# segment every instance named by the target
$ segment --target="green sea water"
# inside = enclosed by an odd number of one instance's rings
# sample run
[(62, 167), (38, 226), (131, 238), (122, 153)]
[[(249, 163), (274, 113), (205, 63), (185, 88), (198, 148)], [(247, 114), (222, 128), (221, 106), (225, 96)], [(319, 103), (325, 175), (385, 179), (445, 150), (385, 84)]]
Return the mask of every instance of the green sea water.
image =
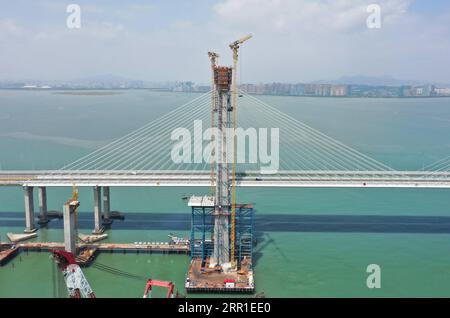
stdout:
[[(255, 251), (256, 289), (271, 297), (320, 297), (341, 296), (364, 297), (450, 297), (450, 229), (450, 194), (449, 190), (413, 189), (316, 189), (244, 188), (238, 190), (239, 202), (254, 202), (257, 219), (255, 223), (258, 241)], [(46, 91), (0, 90), (0, 170), (56, 169), (172, 110), (197, 96), (193, 94), (153, 92), (145, 90), (125, 90), (112, 95), (69, 95)], [(450, 99), (375, 99), (311, 98), (260, 96), (262, 100), (315, 128), (398, 170), (414, 170), (450, 155)], [(199, 188), (112, 188), (112, 209), (126, 213), (125, 221), (116, 221), (108, 232), (110, 242), (165, 241), (169, 232), (187, 236), (189, 229), (180, 225), (179, 215), (190, 213), (181, 197), (187, 194), (201, 194), (208, 190)], [(47, 253), (22, 253), (0, 270), (0, 297), (64, 297), (64, 290)], [(114, 254), (99, 254), (97, 262), (144, 276), (173, 281), (182, 294), (189, 257), (184, 255)], [(91, 267), (83, 270), (98, 297), (141, 297), (145, 282), (118, 277)], [(21, 232), (24, 226), (23, 194), (20, 188), (0, 187), (0, 238), (4, 241), (7, 232)], [(92, 220), (92, 189), (80, 188), (81, 215), (87, 224), (80, 231), (89, 233)], [(71, 188), (48, 188), (49, 210), (59, 210), (71, 192)], [(366, 266), (374, 263), (380, 265), (382, 272), (382, 289), (368, 289), (366, 285)], [(53, 220), (46, 229), (40, 229), (36, 241), (62, 241), (62, 230)], [(420, 223), (420, 229), (411, 231), (409, 225), (412, 221)], [(381, 221), (370, 221), (372, 216), (382, 217)], [(155, 296), (162, 296), (164, 291), (157, 291)]]

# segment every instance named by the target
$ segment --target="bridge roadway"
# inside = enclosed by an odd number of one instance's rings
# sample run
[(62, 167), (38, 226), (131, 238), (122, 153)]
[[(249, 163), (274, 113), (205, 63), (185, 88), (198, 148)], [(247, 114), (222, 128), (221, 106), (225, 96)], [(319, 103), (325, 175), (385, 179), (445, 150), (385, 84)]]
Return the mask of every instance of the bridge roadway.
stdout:
[[(249, 171), (237, 175), (237, 186), (244, 187), (313, 187), (336, 188), (340, 187), (363, 188), (450, 188), (450, 171), (437, 172), (415, 171), (280, 171), (275, 174), (264, 174), (259, 171)], [(61, 170), (47, 171), (0, 171), (0, 186), (56, 187), (71, 186), (75, 184), (79, 186), (120, 187), (137, 187), (141, 186), (156, 187), (205, 187), (210, 186), (210, 171), (204, 171), (100, 171), (65, 171)]]

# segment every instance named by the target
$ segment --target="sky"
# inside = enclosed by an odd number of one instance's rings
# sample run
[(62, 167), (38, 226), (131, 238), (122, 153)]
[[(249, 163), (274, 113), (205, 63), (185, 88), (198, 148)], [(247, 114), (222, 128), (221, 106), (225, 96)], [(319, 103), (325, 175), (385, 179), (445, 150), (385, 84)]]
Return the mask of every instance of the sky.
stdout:
[[(117, 0), (14, 0), (0, 0), (0, 80), (38, 79), (45, 80), (66, 80), (110, 74), (148, 81), (190, 80), (199, 83), (209, 83), (210, 73), (207, 52), (213, 50), (221, 55), (220, 64), (231, 65), (231, 52), (227, 44), (249, 33), (254, 37), (241, 47), (240, 78), (242, 82), (306, 82), (358, 75), (371, 76), (391, 76), (398, 79), (450, 83), (450, 1), (445, 0), (174, 0), (121, 1)], [(74, 3), (81, 7), (81, 29), (67, 28), (67, 6)], [(366, 10), (369, 4), (378, 4), (381, 9), (381, 29), (370, 29), (365, 22), (370, 14)]]

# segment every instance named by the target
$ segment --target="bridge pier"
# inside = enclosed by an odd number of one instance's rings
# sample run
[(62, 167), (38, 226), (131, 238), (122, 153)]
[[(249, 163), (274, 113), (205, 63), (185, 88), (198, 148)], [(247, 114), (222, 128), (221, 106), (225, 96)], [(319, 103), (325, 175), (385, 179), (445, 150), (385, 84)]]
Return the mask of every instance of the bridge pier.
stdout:
[(36, 231), (34, 215), (34, 206), (33, 191), (33, 187), (23, 186), (24, 192), (25, 213), (25, 217), (26, 227), (24, 231), (26, 233), (32, 233)]
[(77, 235), (75, 227), (75, 210), (79, 205), (79, 201), (70, 201), (65, 203), (63, 207), (64, 237), (64, 246), (65, 250), (74, 254), (77, 255), (76, 250)]
[(102, 224), (105, 225), (109, 225), (113, 222), (112, 221), (110, 217), (110, 187), (106, 186), (107, 187), (103, 187), (103, 220)]
[(41, 224), (46, 224), (50, 221), (49, 220), (47, 216), (47, 202), (46, 187), (39, 187), (38, 190), (39, 207), (40, 211), (39, 219), (38, 223)]
[(94, 229), (92, 233), (95, 234), (100, 234), (104, 232), (104, 229), (101, 224), (102, 209), (101, 208), (101, 187), (97, 186), (93, 186), (94, 196)]

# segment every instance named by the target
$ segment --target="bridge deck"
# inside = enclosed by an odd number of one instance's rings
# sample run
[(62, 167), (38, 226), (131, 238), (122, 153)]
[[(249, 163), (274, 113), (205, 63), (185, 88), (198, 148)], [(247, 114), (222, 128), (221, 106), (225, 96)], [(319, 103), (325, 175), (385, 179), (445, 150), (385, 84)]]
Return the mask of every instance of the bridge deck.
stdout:
[[(383, 187), (388, 188), (392, 187), (407, 188), (450, 188), (450, 172), (402, 171), (281, 171), (274, 174), (263, 174), (258, 171), (250, 171), (237, 174), (236, 185), (240, 187)], [(204, 171), (187, 172), (181, 171), (72, 171), (1, 171), (0, 176), (0, 186), (47, 186), (52, 187), (77, 185), (78, 186), (101, 186), (134, 187), (144, 186), (153, 187), (206, 187), (210, 186), (210, 171)]]

